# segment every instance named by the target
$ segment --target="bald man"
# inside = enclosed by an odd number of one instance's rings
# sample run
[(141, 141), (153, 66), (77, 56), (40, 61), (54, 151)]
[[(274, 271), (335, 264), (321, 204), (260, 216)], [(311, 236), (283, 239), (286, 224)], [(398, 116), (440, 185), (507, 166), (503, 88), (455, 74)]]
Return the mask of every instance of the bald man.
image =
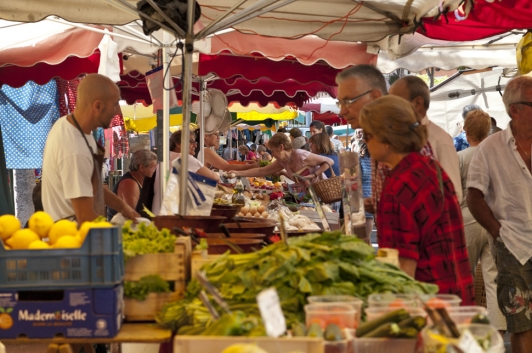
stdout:
[(456, 195), (459, 203), (462, 203), (462, 190), (458, 156), (452, 138), (447, 132), (437, 125), (429, 120), (427, 114), (430, 104), (430, 90), (426, 83), (420, 78), (416, 76), (406, 76), (393, 83), (389, 90), (389, 94), (401, 97), (411, 102), (416, 112), (423, 117), (422, 124), (427, 126), (428, 132), (428, 140), (435, 160), (437, 160), (448, 175), (452, 182), (455, 189)]
[(44, 211), (50, 214), (55, 221), (65, 218), (75, 220), (80, 224), (85, 221), (91, 221), (98, 217), (105, 214), (104, 204), (122, 213), (127, 218), (134, 219), (140, 216), (120, 198), (102, 185), (101, 172), (103, 157), (103, 150), (96, 142), (91, 132), (99, 127), (108, 128), (114, 116), (121, 113), (119, 104), (120, 94), (118, 87), (107, 77), (97, 74), (90, 74), (83, 79), (78, 88), (77, 104), (74, 112), (57, 120), (49, 133), (44, 150), (42, 186), (42, 200)]

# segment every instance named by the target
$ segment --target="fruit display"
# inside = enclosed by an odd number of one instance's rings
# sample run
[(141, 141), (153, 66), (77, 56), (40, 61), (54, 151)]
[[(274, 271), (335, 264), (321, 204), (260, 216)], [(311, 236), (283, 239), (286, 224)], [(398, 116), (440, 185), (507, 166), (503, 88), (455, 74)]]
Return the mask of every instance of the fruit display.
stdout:
[(251, 186), (255, 188), (267, 190), (282, 189), (283, 187), (283, 183), (279, 182), (274, 182), (260, 178), (248, 178)]
[(28, 221), (28, 228), (21, 229), (21, 223), (14, 215), (6, 215), (0, 216), (0, 236), (6, 249), (18, 250), (22, 250), (26, 249), (31, 250), (80, 248), (84, 241), (89, 229), (93, 228), (112, 227), (113, 225), (108, 222), (84, 222), (78, 231), (78, 226), (76, 222), (68, 220), (60, 220), (54, 223), (52, 217), (43, 211), (38, 211), (31, 215)]

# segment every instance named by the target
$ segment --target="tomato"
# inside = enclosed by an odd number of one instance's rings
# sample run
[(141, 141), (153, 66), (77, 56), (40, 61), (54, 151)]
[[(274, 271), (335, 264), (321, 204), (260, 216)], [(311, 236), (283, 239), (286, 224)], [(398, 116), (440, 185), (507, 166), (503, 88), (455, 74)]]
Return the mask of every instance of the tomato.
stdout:
[(441, 299), (437, 298), (430, 298), (426, 303), (426, 305), (432, 308), (446, 308), (450, 306), (451, 305), (447, 302)]

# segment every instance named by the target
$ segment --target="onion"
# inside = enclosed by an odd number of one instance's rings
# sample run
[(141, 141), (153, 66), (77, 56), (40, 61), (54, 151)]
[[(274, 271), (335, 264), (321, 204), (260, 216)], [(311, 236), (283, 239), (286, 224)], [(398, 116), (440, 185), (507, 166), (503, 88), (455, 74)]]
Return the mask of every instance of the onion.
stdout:
[(268, 212), (264, 211), (261, 216), (264, 218), (268, 218), (269, 216)]
[(257, 212), (257, 207), (253, 206), (251, 208), (250, 206), (249, 212), (253, 215), (255, 215)]
[(266, 207), (262, 205), (258, 207), (257, 210), (258, 212), (262, 214), (262, 213), (266, 211)]
[(249, 207), (247, 206), (245, 206), (241, 208), (241, 213), (245, 215), (246, 214), (249, 212)]

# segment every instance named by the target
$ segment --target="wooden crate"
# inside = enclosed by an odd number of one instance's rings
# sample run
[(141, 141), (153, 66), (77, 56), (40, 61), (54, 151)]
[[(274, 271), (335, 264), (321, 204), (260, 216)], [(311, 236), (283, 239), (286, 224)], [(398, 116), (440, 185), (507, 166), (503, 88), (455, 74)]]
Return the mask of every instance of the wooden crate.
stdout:
[(207, 264), (215, 260), (221, 256), (222, 255), (208, 255), (206, 250), (204, 251), (195, 251), (192, 253), (191, 262), (191, 274), (192, 278), (195, 278), (196, 276), (197, 271), (199, 271), (203, 265)]
[(256, 337), (219, 337), (197, 336), (175, 336), (173, 353), (220, 353), (226, 348), (234, 344), (255, 344), (268, 352), (283, 353), (301, 352), (302, 353), (324, 353), (323, 339), (303, 337), (284, 338)]
[(125, 298), (125, 317), (127, 321), (153, 321), (157, 312), (159, 312), (165, 303), (175, 301), (184, 298), (186, 287), (186, 282), (190, 277), (190, 254), (191, 245), (190, 238), (186, 237), (180, 237), (176, 242), (174, 253), (147, 254), (134, 257), (126, 262), (124, 281), (137, 281), (147, 275), (157, 274), (164, 280), (173, 282), (174, 288), (173, 292), (169, 293), (150, 293), (147, 298), (143, 301), (127, 298)]

